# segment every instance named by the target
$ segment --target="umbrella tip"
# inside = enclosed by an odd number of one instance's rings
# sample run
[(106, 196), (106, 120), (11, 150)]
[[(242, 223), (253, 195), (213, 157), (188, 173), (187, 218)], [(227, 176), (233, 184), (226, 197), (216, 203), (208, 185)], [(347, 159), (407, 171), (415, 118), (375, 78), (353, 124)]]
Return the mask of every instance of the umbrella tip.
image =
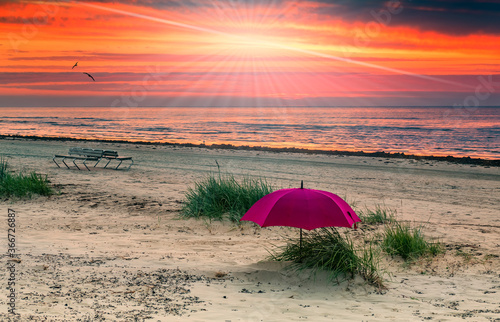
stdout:
[(303, 180), (301, 180), (301, 189), (303, 189)]

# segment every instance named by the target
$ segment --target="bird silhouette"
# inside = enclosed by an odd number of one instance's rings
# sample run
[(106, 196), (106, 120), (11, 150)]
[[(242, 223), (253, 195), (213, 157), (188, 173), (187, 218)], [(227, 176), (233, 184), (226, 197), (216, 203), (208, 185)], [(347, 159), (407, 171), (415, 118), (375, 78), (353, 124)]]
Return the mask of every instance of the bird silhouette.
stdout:
[(88, 75), (91, 79), (92, 78), (93, 82), (94, 81), (96, 80), (91, 76), (93, 75), (91, 75), (88, 73), (84, 72), (84, 74)]
[(78, 62), (76, 62), (72, 68), (73, 69), (75, 67), (77, 67)]

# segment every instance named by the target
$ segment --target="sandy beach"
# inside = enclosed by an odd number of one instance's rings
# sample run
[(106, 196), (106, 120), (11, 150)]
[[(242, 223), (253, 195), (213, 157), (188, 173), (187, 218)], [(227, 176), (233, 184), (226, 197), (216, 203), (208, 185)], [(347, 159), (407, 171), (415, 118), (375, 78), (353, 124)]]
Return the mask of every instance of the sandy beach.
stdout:
[[(0, 319), (47, 321), (342, 321), (500, 321), (500, 168), (432, 161), (263, 152), (115, 143), (1, 139), (0, 152), (14, 170), (27, 169), (46, 174), (58, 193), (50, 197), (38, 197), (27, 200), (0, 200), (1, 218), (7, 218), (8, 208), (16, 211), (16, 245), (20, 260), (16, 265), (16, 318), (8, 314), (6, 290), (0, 298)], [(197, 181), (217, 169), (216, 159), (222, 171), (238, 175), (262, 176), (277, 188), (298, 187), (303, 179), (305, 187), (331, 191), (362, 208), (382, 204), (397, 211), (397, 218), (425, 225), (425, 235), (446, 245), (446, 253), (431, 260), (422, 260), (408, 267), (401, 259), (386, 257), (383, 263), (387, 290), (378, 290), (366, 284), (361, 278), (336, 284), (328, 283), (325, 275), (320, 274), (313, 278), (305, 272), (299, 274), (285, 268), (285, 263), (269, 261), (269, 251), (285, 243), (285, 237), (298, 235), (298, 230), (280, 227), (261, 228), (249, 222), (239, 226), (231, 223), (178, 219), (185, 191)], [(110, 149), (134, 158), (135, 163), (129, 171), (102, 169), (82, 171), (59, 168), (51, 161), (54, 154), (64, 154), (73, 146)], [(4, 267), (8, 262), (6, 238), (1, 245)], [(6, 270), (0, 277), (1, 286), (6, 289), (9, 276)], [(7, 232), (7, 220), (1, 220), (2, 231)]]

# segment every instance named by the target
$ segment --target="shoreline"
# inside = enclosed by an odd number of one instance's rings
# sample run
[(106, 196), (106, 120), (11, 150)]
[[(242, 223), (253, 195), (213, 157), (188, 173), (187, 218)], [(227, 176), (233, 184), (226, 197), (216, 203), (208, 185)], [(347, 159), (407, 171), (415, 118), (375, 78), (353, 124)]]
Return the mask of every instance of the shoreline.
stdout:
[(82, 139), (66, 137), (53, 137), (33, 136), (11, 135), (0, 135), (0, 139), (5, 140), (10, 140), (20, 139), (38, 141), (36, 140), (66, 142), (66, 141), (85, 142), (92, 142), (115, 143), (129, 144), (148, 145), (168, 146), (189, 147), (211, 149), (241, 150), (248, 151), (262, 151), (279, 153), (286, 152), (290, 153), (328, 155), (347, 156), (378, 157), (400, 159), (406, 159), (428, 161), (444, 161), (457, 164), (474, 165), (500, 167), (500, 159), (484, 159), (480, 158), (445, 156), (423, 155), (407, 154), (400, 152), (386, 152), (382, 151), (378, 152), (351, 151), (325, 150), (298, 148), (277, 148), (262, 146), (240, 146), (229, 144), (214, 144), (210, 145), (189, 143), (156, 142), (142, 141), (113, 140), (109, 139)]

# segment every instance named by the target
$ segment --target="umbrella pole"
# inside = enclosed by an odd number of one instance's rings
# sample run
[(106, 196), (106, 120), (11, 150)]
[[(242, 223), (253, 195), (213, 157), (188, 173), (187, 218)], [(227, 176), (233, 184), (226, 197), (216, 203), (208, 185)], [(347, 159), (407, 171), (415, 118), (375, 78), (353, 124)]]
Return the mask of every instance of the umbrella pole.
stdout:
[(300, 257), (301, 261), (302, 259), (302, 228), (300, 228), (300, 239), (299, 246), (300, 252), (299, 251)]
[[(300, 228), (300, 236), (299, 249), (300, 261), (302, 261), (302, 228)], [(303, 189), (303, 180), (301, 180), (301, 189)]]

